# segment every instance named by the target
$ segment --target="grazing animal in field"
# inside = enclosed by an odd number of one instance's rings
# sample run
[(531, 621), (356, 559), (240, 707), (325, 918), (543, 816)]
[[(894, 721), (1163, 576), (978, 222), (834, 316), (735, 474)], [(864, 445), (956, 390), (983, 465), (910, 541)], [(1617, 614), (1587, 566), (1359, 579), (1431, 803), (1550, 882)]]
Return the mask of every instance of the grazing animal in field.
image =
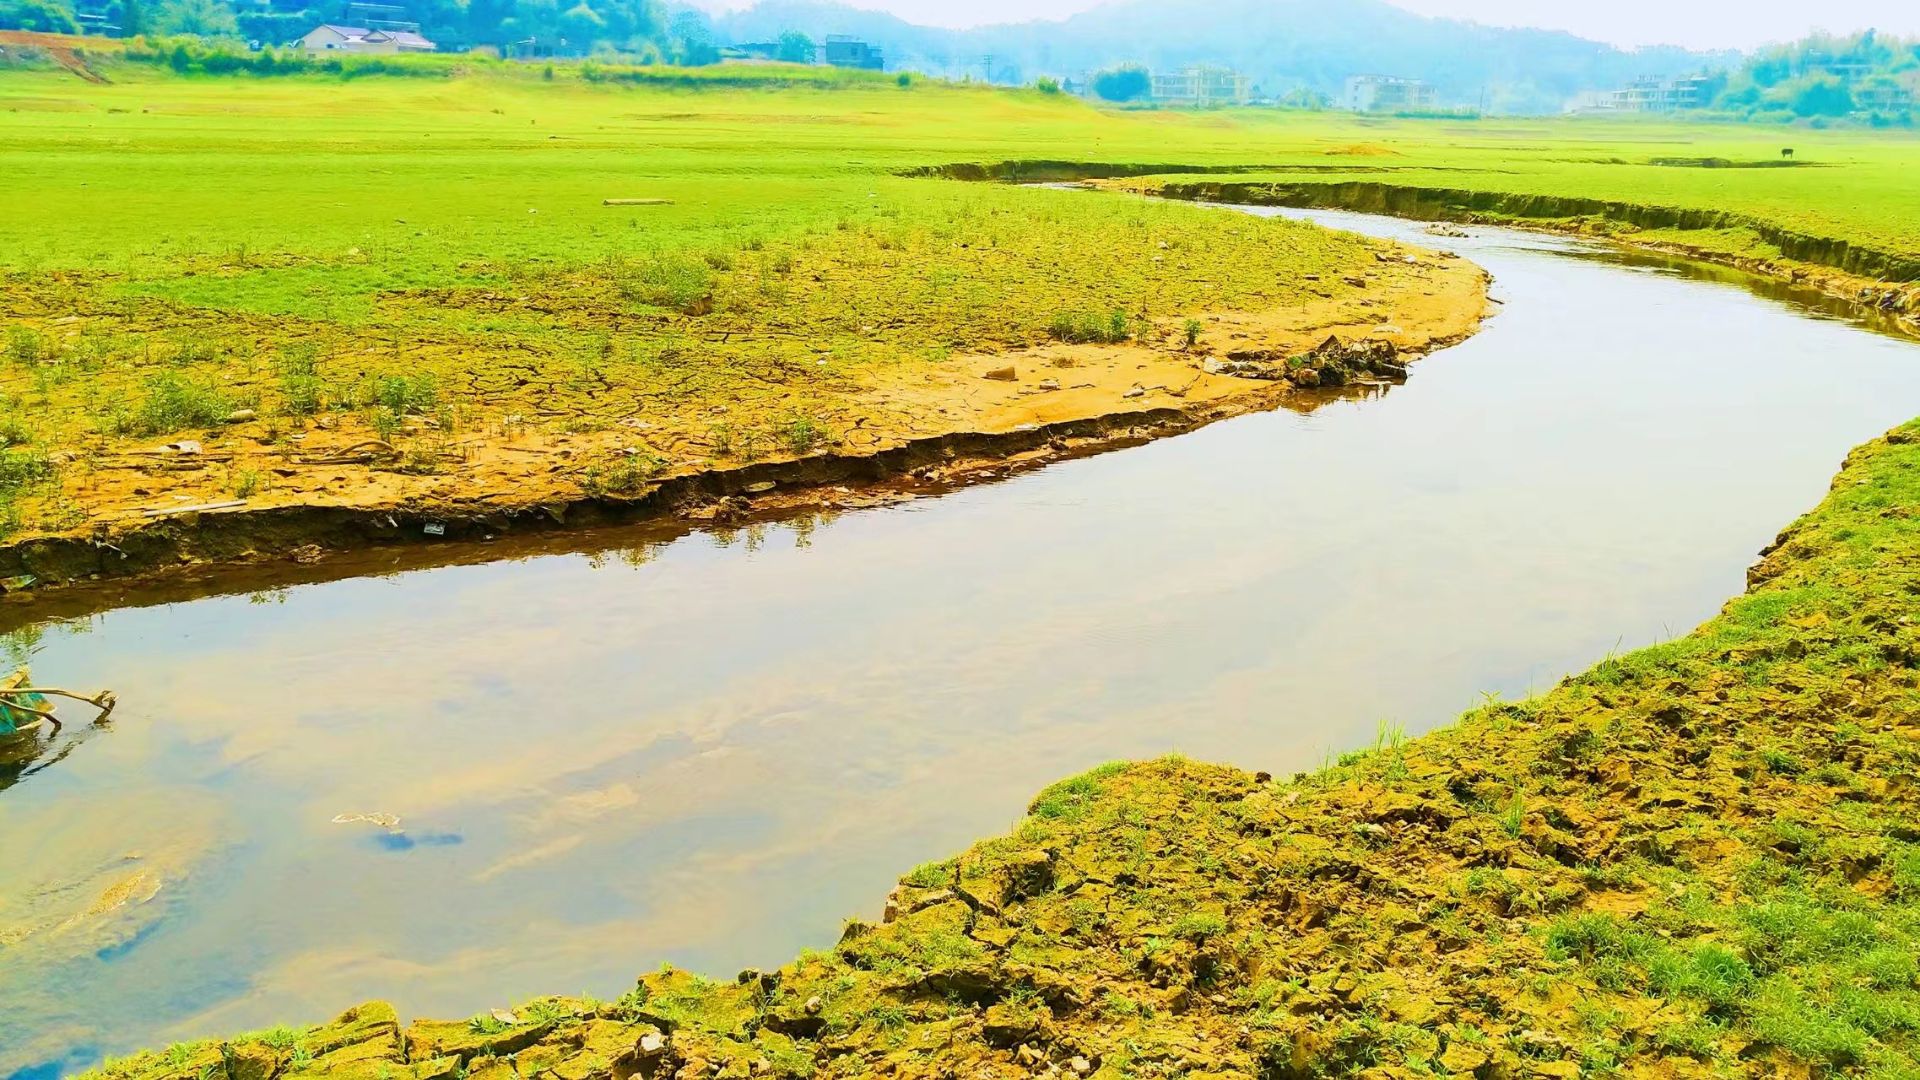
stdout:
[(1790, 160), (1794, 158), (1794, 150), (1791, 148), (1783, 148), (1781, 151), (1781, 157), (1785, 160)]

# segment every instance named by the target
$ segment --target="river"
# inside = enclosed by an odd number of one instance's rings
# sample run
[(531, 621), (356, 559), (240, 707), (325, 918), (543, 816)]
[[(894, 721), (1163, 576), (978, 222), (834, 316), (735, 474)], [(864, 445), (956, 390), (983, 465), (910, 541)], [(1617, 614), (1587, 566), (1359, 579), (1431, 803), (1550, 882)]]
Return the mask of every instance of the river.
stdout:
[(1737, 592), (1759, 548), (1821, 496), (1847, 449), (1920, 412), (1920, 352), (1792, 291), (1544, 236), (1490, 229), (1446, 240), (1393, 220), (1317, 213), (1322, 222), (1461, 252), (1494, 272), (1501, 310), (1474, 339), (1419, 362), (1407, 384), (1354, 394), (1308, 413), (1277, 411), (899, 506), (664, 539), (643, 529), (511, 558), (128, 606), (29, 628), (12, 639), (44, 684), (114, 687), (122, 703), (113, 725), (0, 794), (0, 1076), (55, 1077), (140, 1045), (326, 1016), (367, 997), (394, 999), (404, 1015), (462, 1016), (540, 993), (620, 994), (640, 969), (669, 961), (719, 976), (833, 942), (845, 916), (875, 916), (894, 876), (1012, 825), (1041, 786), (1100, 762), (1177, 752), (1285, 774), (1372, 740), (1382, 725), (1430, 730), (1487, 694), (1521, 696), (1613, 653), (1686, 632)]

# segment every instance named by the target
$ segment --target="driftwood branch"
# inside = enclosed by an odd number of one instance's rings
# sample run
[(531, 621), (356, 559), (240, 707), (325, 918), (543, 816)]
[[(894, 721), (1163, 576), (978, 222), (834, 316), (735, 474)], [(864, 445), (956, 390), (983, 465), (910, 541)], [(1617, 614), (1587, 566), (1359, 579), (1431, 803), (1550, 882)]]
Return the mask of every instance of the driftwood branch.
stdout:
[(112, 691), (103, 691), (90, 696), (58, 688), (18, 687), (0, 691), (0, 699), (8, 708), (44, 719), (51, 725), (54, 733), (58, 734), (65, 727), (52, 710), (25, 704), (19, 699), (32, 695), (62, 697), (86, 703), (100, 711), (94, 722), (98, 723), (107, 719), (117, 704), (117, 698)]

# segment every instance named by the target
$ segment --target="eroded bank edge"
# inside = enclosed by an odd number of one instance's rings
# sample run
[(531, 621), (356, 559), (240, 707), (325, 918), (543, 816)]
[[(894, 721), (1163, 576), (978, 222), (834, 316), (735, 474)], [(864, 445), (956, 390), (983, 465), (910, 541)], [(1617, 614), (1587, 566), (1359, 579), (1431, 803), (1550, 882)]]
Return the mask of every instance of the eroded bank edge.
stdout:
[[(1250, 383), (1243, 393), (1202, 403), (1128, 410), (1000, 432), (956, 432), (921, 438), (867, 454), (820, 454), (667, 477), (630, 496), (605, 494), (527, 504), (505, 498), (410, 502), (387, 506), (296, 506), (177, 513), (109, 541), (84, 536), (36, 538), (0, 548), (0, 577), (27, 576), (33, 583), (0, 599), (0, 628), (44, 617), (73, 617), (139, 601), (127, 587), (193, 576), (199, 596), (272, 587), (273, 578), (238, 572), (267, 566), (323, 563), (331, 555), (376, 547), (469, 544), (643, 523), (669, 523), (682, 532), (705, 526), (738, 526), (807, 512), (865, 508), (997, 480), (1041, 466), (1143, 444), (1238, 416), (1289, 406), (1312, 406), (1342, 396), (1340, 392), (1301, 390), (1284, 381)], [(1434, 337), (1406, 354), (1416, 358), (1450, 347), (1477, 331), (1478, 324), (1464, 333)], [(1372, 386), (1402, 381), (1405, 375), (1363, 373)], [(234, 570), (232, 582), (222, 582), (222, 570)]]

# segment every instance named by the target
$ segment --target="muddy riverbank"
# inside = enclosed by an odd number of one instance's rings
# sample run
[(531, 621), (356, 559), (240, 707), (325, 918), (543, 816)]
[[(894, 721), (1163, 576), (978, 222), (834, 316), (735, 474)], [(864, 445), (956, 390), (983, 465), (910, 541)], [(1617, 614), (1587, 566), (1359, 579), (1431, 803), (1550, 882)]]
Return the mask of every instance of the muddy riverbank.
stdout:
[[(123, 454), (69, 484), (64, 496), (83, 509), (82, 524), (51, 535), (25, 535), (0, 545), (0, 573), (17, 592), (112, 579), (153, 579), (196, 566), (316, 560), (369, 546), (465, 541), (665, 519), (722, 523), (807, 508), (865, 506), (926, 481), (947, 485), (1183, 432), (1221, 419), (1310, 399), (1316, 387), (1404, 377), (1406, 362), (1471, 335), (1485, 311), (1486, 277), (1469, 263), (1406, 246), (1381, 249), (1366, 270), (1348, 280), (1306, 283), (1321, 293), (1298, 309), (1205, 315), (1188, 326), (1132, 330), (1120, 345), (1064, 342), (955, 357), (847, 395), (845, 422), (807, 420), (805, 444), (745, 446), (713, 417), (726, 411), (703, 397), (669, 400), (662, 412), (637, 411), (602, 432), (534, 432), (509, 426), (473, 432), (458, 441), (457, 453), (426, 465), (323, 415), (289, 441), (276, 418), (242, 413), (235, 423), (151, 453)], [(661, 460), (636, 444), (658, 445), (680, 428), (702, 433)], [(235, 477), (256, 478), (256, 490), (230, 489)]]
[[(1072, 184), (1194, 202), (1346, 211), (1423, 221), (1499, 225), (1604, 239), (1625, 248), (1720, 265), (1818, 291), (1856, 307), (1862, 313), (1894, 323), (1904, 333), (1920, 336), (1920, 259), (1794, 230), (1749, 214), (1589, 198), (1363, 180), (1219, 180), (1162, 178), (1234, 174), (1284, 173), (1335, 174), (1374, 171), (1374, 165), (1182, 166), (1054, 160), (1016, 160), (925, 166), (906, 175), (967, 181), (1030, 184)], [(1778, 253), (1754, 255), (1684, 238), (1687, 234), (1745, 233)]]
[[(1606, 240), (1626, 248), (1721, 265), (1818, 291), (1856, 306), (1861, 312), (1896, 323), (1902, 332), (1920, 337), (1920, 262), (1893, 254), (1781, 228), (1751, 216), (1719, 211), (1701, 211), (1600, 200), (1357, 182), (1335, 183), (1278, 183), (1104, 179), (1090, 175), (1089, 186), (1194, 202), (1322, 209), (1386, 215), (1414, 220), (1530, 228)], [(1745, 230), (1780, 251), (1778, 257), (1753, 256), (1685, 240), (1687, 231), (1707, 232)], [(1638, 234), (1643, 230), (1658, 230), (1653, 238)]]

